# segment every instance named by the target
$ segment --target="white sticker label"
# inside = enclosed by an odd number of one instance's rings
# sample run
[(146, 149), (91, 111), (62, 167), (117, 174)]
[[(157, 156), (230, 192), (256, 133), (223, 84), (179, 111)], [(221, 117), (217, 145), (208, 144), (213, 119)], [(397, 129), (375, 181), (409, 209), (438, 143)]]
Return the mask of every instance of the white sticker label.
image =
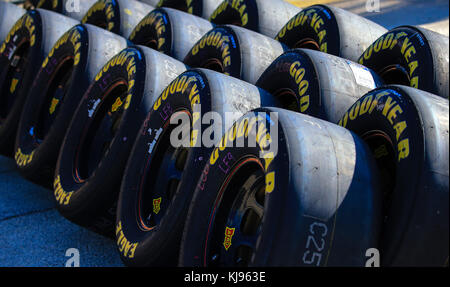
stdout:
[(363, 66), (350, 61), (347, 61), (347, 62), (352, 70), (356, 80), (357, 84), (366, 87), (370, 89), (375, 89), (376, 87), (374, 79), (369, 69)]

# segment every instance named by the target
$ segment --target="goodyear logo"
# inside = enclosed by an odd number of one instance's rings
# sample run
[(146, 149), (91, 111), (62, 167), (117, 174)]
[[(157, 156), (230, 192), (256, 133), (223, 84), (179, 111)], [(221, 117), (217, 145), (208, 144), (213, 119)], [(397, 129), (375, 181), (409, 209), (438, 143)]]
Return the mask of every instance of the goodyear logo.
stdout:
[[(396, 92), (392, 90), (384, 90), (374, 94), (368, 95), (359, 100), (346, 112), (338, 124), (343, 127), (347, 127), (348, 121), (352, 121), (365, 114), (372, 114), (373, 111), (379, 112), (387, 119), (396, 133), (398, 160), (399, 162), (409, 157), (410, 151), (409, 138), (405, 138), (404, 136), (408, 127), (407, 121), (401, 117), (404, 112), (401, 105), (391, 94), (395, 94)], [(382, 150), (375, 151), (375, 156), (379, 157), (386, 153)]]
[(147, 25), (148, 26), (155, 25), (155, 29), (157, 34), (158, 42), (158, 49), (161, 49), (163, 45), (167, 42), (165, 38), (164, 37), (164, 33), (166, 32), (166, 28), (165, 15), (162, 13), (158, 11), (153, 11), (146, 16), (135, 28), (132, 32), (129, 38), (131, 41), (135, 41), (136, 36), (140, 31), (144, 29), (148, 29)]
[(33, 18), (28, 14), (26, 14), (16, 22), (9, 32), (0, 48), (0, 53), (1, 55), (5, 51), (6, 47), (11, 41), (11, 40), (15, 41), (16, 37), (15, 36), (18, 30), (23, 28), (23, 27), (28, 31), (29, 37), (30, 47), (33, 47), (35, 43), (36, 39), (36, 32), (35, 34), (36, 27), (35, 27)]
[[(183, 75), (177, 78), (165, 89), (161, 95), (155, 102), (153, 107), (154, 111), (158, 111), (167, 98), (172, 96), (178, 93), (189, 93), (189, 100), (191, 104), (191, 108), (193, 111), (192, 126), (195, 126), (200, 119), (201, 113), (195, 110), (195, 105), (200, 105), (200, 91), (198, 85), (200, 80), (195, 76), (191, 76)], [(197, 129), (193, 129), (191, 133), (191, 147), (196, 146), (199, 136), (199, 132)], [(187, 90), (191, 84), (191, 90)]]
[(235, 228), (232, 228), (226, 227), (225, 232), (225, 236), (223, 244), (224, 248), (228, 251), (232, 244), (232, 237), (234, 236), (235, 232)]
[[(233, 43), (234, 39), (226, 35), (223, 35), (220, 31), (213, 30), (204, 36), (195, 44), (190, 53), (194, 56), (198, 54), (198, 52), (206, 47), (210, 47), (218, 49), (221, 51), (222, 65), (223, 63), (224, 68), (230, 67), (232, 63), (231, 52), (231, 48), (230, 43), (233, 44), (233, 48), (235, 48), (235, 44)], [(226, 74), (230, 75), (227, 72)]]
[(306, 70), (305, 69), (301, 67), (301, 65), (300, 61), (295, 61), (290, 67), (290, 75), (295, 81), (298, 86), (298, 95), (300, 99), (300, 113), (304, 113), (309, 109), (310, 105), (310, 97), (307, 93), (309, 87), (309, 83), (308, 80), (304, 79), (304, 78), (306, 74)]
[(46, 68), (49, 63), (50, 59), (59, 48), (69, 42), (70, 42), (74, 50), (73, 49), (74, 61), (74, 66), (78, 66), (80, 59), (81, 55), (80, 47), (81, 49), (81, 35), (78, 30), (78, 29), (75, 28), (66, 33), (60, 38), (58, 40), (52, 48), (48, 55), (42, 64), (42, 68)]
[(274, 151), (264, 151), (273, 141), (268, 128), (265, 123), (265, 119), (259, 116), (255, 116), (250, 118), (245, 118), (237, 122), (225, 133), (220, 142), (218, 147), (215, 148), (211, 154), (209, 162), (210, 166), (213, 166), (217, 163), (223, 152), (228, 146), (232, 146), (232, 144), (235, 139), (243, 137), (248, 138), (251, 131), (255, 131), (256, 135), (256, 142), (263, 153), (262, 157), (264, 160), (264, 169), (266, 173), (265, 179), (266, 179), (265, 193), (271, 193), (275, 187), (275, 171), (269, 172), (269, 168), (275, 157)]
[(107, 20), (108, 23), (107, 30), (112, 31), (114, 27), (114, 22), (111, 20), (115, 17), (115, 13), (113, 8), (114, 2), (111, 0), (102, 0), (104, 1), (99, 1), (97, 2), (91, 7), (82, 20), (82, 24), (88, 23), (89, 20), (92, 15), (100, 11), (105, 13)]
[[(238, 12), (240, 16), (242, 26), (246, 26), (248, 22), (248, 16), (247, 7), (244, 1), (245, 0), (234, 0), (230, 1), (225, 1), (220, 5), (217, 8), (210, 17), (210, 21), (212, 21), (217, 18), (217, 16), (223, 13), (228, 7), (229, 6), (234, 10)], [(231, 2), (231, 6), (230, 4), (229, 2)]]
[(280, 41), (286, 36), (286, 32), (290, 31), (294, 29), (299, 26), (304, 26), (309, 25), (313, 29), (317, 36), (320, 47), (320, 51), (327, 53), (328, 49), (326, 40), (327, 32), (324, 19), (319, 15), (319, 11), (313, 8), (309, 9), (306, 9), (302, 11), (294, 17), (284, 26), (275, 39)]
[[(392, 32), (388, 33), (382, 36), (373, 43), (364, 53), (360, 58), (359, 61), (360, 64), (364, 65), (366, 61), (370, 60), (374, 54), (387, 50), (392, 50), (396, 45), (400, 45), (400, 51), (402, 56), (406, 62), (408, 66), (410, 81), (410, 86), (415, 88), (419, 88), (419, 75), (417, 75), (417, 70), (420, 66), (419, 62), (415, 56), (417, 52), (416, 48), (407, 33), (403, 32)], [(422, 42), (423, 41), (419, 36), (419, 40)]]

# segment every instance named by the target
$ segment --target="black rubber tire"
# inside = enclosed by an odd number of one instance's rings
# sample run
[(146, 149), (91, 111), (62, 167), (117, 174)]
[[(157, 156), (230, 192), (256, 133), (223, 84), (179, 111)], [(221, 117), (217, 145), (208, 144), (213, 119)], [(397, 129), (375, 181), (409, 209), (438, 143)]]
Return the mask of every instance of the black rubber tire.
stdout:
[(154, 7), (157, 7), (159, 2), (161, 1), (159, 0), (139, 0), (142, 2), (150, 5)]
[(387, 31), (385, 28), (363, 17), (342, 9), (325, 5), (313, 5), (303, 10), (290, 20), (279, 32), (280, 33), (274, 38), (292, 48), (305, 48), (317, 50), (357, 62), (361, 54), (379, 37)]
[(192, 48), (184, 59), (184, 63), (191, 67), (205, 68), (226, 74), (253, 84), (255, 84), (263, 72), (275, 59), (286, 51), (287, 47), (277, 41), (258, 33), (241, 27), (230, 25), (224, 25), (222, 26), (217, 26), (202, 37)]
[(389, 31), (376, 40), (359, 58), (360, 63), (372, 69), (380, 75), (387, 84), (397, 84), (409, 86), (449, 99), (449, 38), (445, 36), (423, 28), (411, 26), (400, 26)]
[[(366, 261), (366, 249), (377, 247), (381, 221), (381, 198), (378, 186), (378, 176), (374, 161), (366, 144), (351, 132), (331, 123), (305, 115), (277, 108), (261, 108), (247, 114), (235, 123), (221, 141), (223, 147), (217, 146), (209, 158), (198, 182), (186, 221), (181, 248), (179, 265), (188, 267), (215, 266), (364, 266)], [(236, 147), (239, 139), (247, 140), (257, 135), (256, 146)], [(278, 132), (273, 131), (277, 126)]]
[(6, 2), (0, 1), (0, 46), (4, 41), (5, 39), (12, 27), (26, 12), (26, 10), (16, 5)]
[(112, 57), (127, 47), (127, 40), (113, 33), (89, 24), (81, 24), (72, 28), (59, 39), (43, 63), (34, 81), (28, 97), (24, 106), (16, 138), (15, 149), (16, 164), (23, 176), (35, 182), (51, 188), (53, 183), (54, 171), (59, 151), (65, 134), (76, 109), (83, 95), (94, 80), (97, 73)]
[(157, 7), (166, 7), (175, 9), (191, 14), (199, 16), (202, 14), (202, 9), (201, 0), (195, 0), (191, 1), (187, 0), (162, 0), (158, 3)]
[(208, 21), (202, 18), (177, 10), (170, 8), (157, 8), (148, 14), (135, 28), (130, 35), (129, 40), (137, 45), (143, 45), (159, 51), (177, 59), (183, 61), (190, 50), (199, 39), (209, 31), (213, 29), (213, 25)]
[(384, 196), (385, 220), (380, 252), (383, 266), (443, 266), (448, 263), (449, 249), (449, 141), (449, 104), (447, 100), (420, 90), (404, 86), (391, 85), (370, 92), (357, 101), (339, 123), (358, 134), (369, 144), (381, 171)]
[(63, 4), (63, 0), (39, 0), (35, 6), (37, 8), (45, 9), (48, 10), (60, 13), (62, 10)]
[(240, 1), (228, 0), (224, 0), (210, 16), (210, 21), (216, 24), (230, 24), (243, 27), (260, 33), (269, 37), (274, 38), (284, 25), (301, 10), (300, 8), (282, 0), (244, 0)]
[(82, 23), (86, 23), (98, 26), (102, 28), (122, 36), (128, 38), (135, 27), (146, 15), (154, 9), (154, 7), (135, 0), (99, 0), (91, 7), (82, 19)]
[(81, 21), (90, 8), (98, 1), (96, 0), (80, 0), (76, 2), (78, 0), (63, 0), (62, 9), (61, 13), (76, 20)]
[(35, 8), (38, 4), (40, 0), (26, 0), (24, 4), (23, 3), (24, 8), (28, 10), (32, 9), (36, 9)]
[(30, 11), (25, 14), (16, 22), (3, 43), (0, 47), (0, 139), (0, 153), (7, 155), (12, 155), (15, 137), (18, 125), (23, 107), (30, 88), (42, 62), (58, 39), (68, 30), (79, 22), (67, 17), (54, 12), (40, 9)]
[(136, 46), (124, 50), (112, 58), (97, 75), (94, 81), (89, 87), (76, 111), (65, 137), (59, 156), (55, 173), (54, 190), (58, 211), (65, 217), (73, 222), (105, 235), (114, 236), (115, 210), (123, 172), (134, 141), (140, 127), (153, 103), (163, 90), (177, 75), (185, 70), (184, 64), (151, 49)]
[[(213, 12), (221, 3), (224, 0), (158, 0), (157, 7), (166, 7), (175, 9), (194, 15), (202, 17), (209, 20), (209, 17)], [(140, 0), (146, 2), (152, 2), (156, 0)]]
[(266, 69), (255, 85), (266, 90), (278, 98), (284, 108), (303, 113), (332, 122), (337, 123), (347, 110), (365, 93), (383, 84), (380, 78), (371, 70), (345, 59), (317, 51), (306, 49), (294, 49), (285, 53), (278, 58)]
[[(182, 74), (168, 86), (156, 103), (144, 123), (131, 153), (122, 183), (118, 205), (116, 229), (117, 242), (123, 262), (129, 266), (157, 266), (176, 265), (182, 231), (191, 198), (205, 161), (214, 147), (214, 138), (218, 141), (226, 129), (218, 125), (211, 145), (207, 144), (201, 133), (209, 127), (202, 116), (212, 111), (220, 115), (225, 125), (232, 126), (233, 119), (225, 117), (225, 112), (234, 112), (237, 119), (250, 109), (264, 105), (274, 106), (276, 103), (270, 94), (254, 86), (237, 79), (205, 69), (193, 69)], [(190, 131), (198, 130), (201, 125), (201, 131), (184, 146), (175, 146), (170, 140), (173, 130), (178, 124), (170, 124), (170, 120), (175, 113), (186, 113), (192, 119), (189, 123)], [(134, 248), (132, 255), (123, 247), (131, 244)], [(194, 109), (193, 104), (201, 104), (201, 112)], [(170, 173), (171, 167), (177, 170), (175, 174)], [(164, 161), (170, 157), (170, 161)]]

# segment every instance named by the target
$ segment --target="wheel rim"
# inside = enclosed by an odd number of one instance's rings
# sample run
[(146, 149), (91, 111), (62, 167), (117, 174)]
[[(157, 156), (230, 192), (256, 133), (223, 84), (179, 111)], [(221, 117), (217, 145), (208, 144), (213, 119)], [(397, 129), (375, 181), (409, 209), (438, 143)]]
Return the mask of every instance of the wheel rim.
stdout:
[(385, 68), (380, 72), (380, 76), (385, 82), (385, 84), (399, 84), (409, 86), (410, 84), (410, 77), (408, 71), (403, 67), (397, 64), (393, 65), (391, 65)]
[(391, 199), (393, 191), (395, 187), (396, 177), (396, 162), (395, 149), (394, 145), (388, 135), (382, 131), (376, 130), (362, 135), (362, 139), (367, 143), (374, 156), (376, 162), (380, 173), (380, 178), (381, 188), (384, 192), (383, 196), (384, 210), (384, 214), (387, 214), (387, 211), (390, 207)]
[[(140, 228), (145, 231), (151, 230), (160, 224), (169, 209), (180, 184), (189, 153), (189, 149), (185, 147), (174, 147), (170, 141), (170, 137), (175, 125), (170, 125), (167, 123), (156, 144), (156, 150), (152, 153), (151, 164), (145, 168), (141, 181), (139, 190), (137, 215)], [(179, 113), (186, 113), (190, 118), (190, 113), (184, 109), (173, 114), (174, 118)]]
[(17, 91), (18, 89), (17, 85), (21, 85), (21, 81), (23, 78), (25, 72), (25, 68), (28, 63), (28, 59), (30, 48), (30, 44), (27, 40), (19, 44), (17, 49), (11, 59), (9, 67), (5, 77), (4, 83), (1, 89), (0, 96), (0, 123), (6, 120), (11, 109), (13, 108), (16, 97), (14, 92), (10, 92), (13, 85), (15, 87), (14, 91)]
[(293, 111), (298, 112), (299, 108), (299, 102), (296, 95), (293, 90), (286, 88), (282, 89), (280, 89), (274, 92), (274, 97), (278, 99), (282, 107), (289, 110)]
[(314, 39), (310, 38), (306, 38), (297, 42), (294, 46), (294, 48), (302, 48), (309, 49), (313, 50), (320, 51), (320, 47), (318, 43)]
[(222, 61), (216, 58), (211, 58), (213, 59), (209, 59), (202, 64), (201, 66), (207, 69), (215, 71), (220, 73), (224, 73), (224, 67)]
[(128, 88), (126, 81), (120, 80), (111, 86), (106, 92), (102, 98), (102, 102), (96, 112), (90, 125), (83, 135), (76, 154), (75, 167), (75, 179), (80, 183), (91, 177), (94, 172), (100, 163), (106, 156), (109, 152), (110, 146), (115, 137), (123, 118), (124, 112), (123, 108), (121, 107), (114, 111), (112, 111), (117, 99), (125, 100)]
[(265, 181), (264, 170), (258, 159), (253, 158), (249, 158), (241, 161), (231, 172), (224, 185), (219, 193), (220, 203), (211, 225), (213, 226), (208, 232), (206, 245), (209, 252), (205, 253), (205, 265), (220, 266), (248, 266), (256, 249), (257, 242), (262, 230), (262, 225), (264, 214), (265, 188)]
[(64, 98), (67, 93), (69, 88), (71, 85), (72, 74), (74, 67), (74, 57), (66, 57), (55, 70), (50, 81), (45, 98), (40, 109), (36, 126), (35, 132), (38, 142), (42, 141), (48, 133), (59, 111), (60, 103)]

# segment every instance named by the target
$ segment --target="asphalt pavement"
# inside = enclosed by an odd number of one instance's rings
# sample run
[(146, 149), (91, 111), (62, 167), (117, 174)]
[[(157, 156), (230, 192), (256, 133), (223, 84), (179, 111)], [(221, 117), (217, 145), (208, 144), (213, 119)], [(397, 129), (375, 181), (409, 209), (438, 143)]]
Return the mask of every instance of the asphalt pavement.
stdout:
[(23, 179), (16, 170), (13, 159), (0, 156), (0, 267), (64, 267), (68, 261), (74, 257), (74, 253), (69, 253), (66, 257), (66, 252), (73, 248), (78, 250), (80, 267), (123, 266), (120, 259), (113, 240), (99, 235), (76, 225), (63, 218), (58, 212), (55, 207), (52, 191), (41, 187)]
[[(114, 241), (101, 236), (71, 223), (57, 213), (53, 199), (52, 191), (41, 187), (25, 180), (19, 175), (12, 159), (0, 156), (0, 267), (12, 266), (19, 267), (29, 266), (52, 267), (58, 266), (62, 267), (74, 256), (66, 256), (66, 252), (74, 248), (79, 251), (80, 266), (88, 267), (99, 266), (122, 266)], [(331, 1), (288, 0), (294, 4), (304, 7), (314, 4), (331, 4), (352, 11), (378, 23), (389, 29), (401, 25), (418, 25), (426, 27), (449, 36), (449, 1), (436, 0), (430, 1), (404, 0), (379, 0), (379, 11), (368, 11), (367, 7), (377, 7), (368, 5), (366, 0)]]

